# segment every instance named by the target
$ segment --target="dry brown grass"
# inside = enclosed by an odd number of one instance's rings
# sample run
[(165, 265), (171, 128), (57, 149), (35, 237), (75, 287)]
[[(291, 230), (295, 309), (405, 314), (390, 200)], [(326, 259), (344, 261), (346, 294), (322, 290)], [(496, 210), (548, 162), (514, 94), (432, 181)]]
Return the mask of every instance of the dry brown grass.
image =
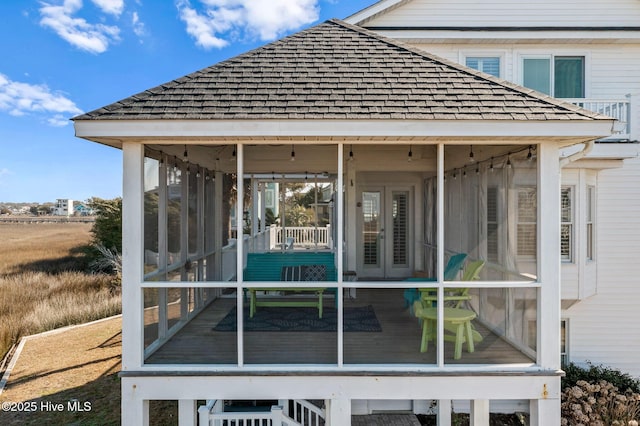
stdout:
[(91, 239), (91, 224), (73, 223), (0, 224), (0, 319), (0, 358), (23, 336), (67, 325), (80, 323), (120, 313), (120, 295), (113, 288), (111, 275), (85, 273), (86, 265), (82, 251)]

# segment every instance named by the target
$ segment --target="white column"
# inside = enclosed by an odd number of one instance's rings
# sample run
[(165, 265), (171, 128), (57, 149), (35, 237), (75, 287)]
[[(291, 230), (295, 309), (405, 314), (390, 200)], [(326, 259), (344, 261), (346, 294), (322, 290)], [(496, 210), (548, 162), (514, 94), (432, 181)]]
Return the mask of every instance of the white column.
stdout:
[(345, 231), (347, 232), (346, 238), (347, 262), (346, 269), (352, 271), (357, 271), (357, 248), (356, 244), (357, 240), (357, 210), (356, 206), (357, 202), (356, 177), (356, 173), (355, 160), (348, 163), (346, 185), (347, 215), (346, 219), (347, 223)]
[(132, 379), (123, 378), (121, 386), (121, 423), (124, 425), (132, 425), (149, 426), (149, 401), (141, 398), (137, 391), (137, 387), (136, 382)]
[(344, 164), (343, 145), (341, 142), (338, 146), (338, 170), (336, 196), (337, 207), (336, 234), (337, 261), (336, 263), (338, 287), (336, 290), (336, 308), (338, 312), (337, 325), (337, 360), (339, 368), (343, 366), (344, 358), (344, 335), (343, 288), (343, 272), (344, 268), (343, 261), (344, 257), (343, 255), (344, 247), (343, 243), (344, 239), (344, 194), (343, 190), (344, 186), (344, 180), (343, 176), (344, 170)]
[(489, 400), (471, 400), (470, 413), (470, 426), (489, 426)]
[(224, 236), (222, 235), (223, 223), (223, 200), (224, 196), (223, 191), (223, 180), (224, 176), (222, 172), (216, 170), (215, 174), (214, 191), (214, 227), (216, 235), (215, 236), (215, 279), (220, 280), (225, 279), (222, 275), (222, 261), (223, 255), (222, 251), (223, 245), (223, 240)]
[(342, 426), (351, 424), (351, 401), (345, 397), (338, 398), (325, 400), (326, 412), (326, 426)]
[(143, 363), (143, 351), (144, 331), (142, 318), (143, 312), (143, 301), (141, 285), (143, 273), (143, 208), (144, 204), (143, 199), (144, 190), (143, 185), (143, 171), (144, 145), (124, 142), (123, 147), (123, 204), (122, 223), (123, 235), (122, 312), (123, 331), (122, 336), (122, 371), (138, 369)]
[(189, 399), (185, 400), (182, 399), (178, 401), (178, 426), (197, 426), (197, 401)]
[[(560, 256), (560, 180), (559, 152), (556, 145), (549, 143), (539, 144), (538, 169), (538, 189), (539, 193), (538, 204), (538, 273), (541, 286), (538, 293), (537, 338), (537, 362), (544, 369), (555, 370), (560, 368), (560, 325), (561, 303), (560, 278), (561, 273)], [(535, 406), (538, 423), (531, 422), (532, 425), (558, 425), (560, 421), (560, 400), (559, 395), (553, 398), (548, 398), (548, 392), (541, 391), (541, 399), (531, 403)], [(549, 389), (559, 389), (560, 377), (550, 378)]]
[(450, 426), (452, 418), (452, 400), (437, 400), (437, 426)]
[(541, 285), (538, 298), (537, 355), (539, 366), (548, 369), (560, 369), (560, 314), (561, 310), (560, 275), (560, 178), (559, 155), (557, 147), (550, 143), (539, 144), (538, 169), (538, 249), (537, 253), (538, 263), (538, 274)]
[(530, 415), (529, 424), (532, 426), (559, 426), (561, 422), (561, 416), (560, 399), (538, 399), (536, 400), (530, 400)]
[(237, 179), (236, 185), (237, 189), (236, 214), (237, 242), (236, 246), (237, 252), (236, 264), (237, 288), (237, 331), (238, 367), (244, 366), (244, 344), (243, 331), (244, 327), (243, 320), (243, 292), (241, 288), (243, 284), (244, 248), (243, 225), (243, 216), (244, 184), (243, 180), (244, 172), (244, 148), (242, 144), (237, 144), (237, 169), (236, 173)]
[[(444, 279), (444, 193), (444, 169), (445, 165), (444, 150), (444, 144), (438, 144), (437, 153), (437, 243), (438, 247), (437, 254), (437, 281), (441, 283)], [(444, 323), (443, 319), (444, 313), (443, 303), (437, 303), (437, 338), (436, 342), (437, 350), (437, 363), (438, 367), (444, 367)], [(444, 296), (443, 286), (439, 286), (437, 293), (438, 300), (442, 300)]]

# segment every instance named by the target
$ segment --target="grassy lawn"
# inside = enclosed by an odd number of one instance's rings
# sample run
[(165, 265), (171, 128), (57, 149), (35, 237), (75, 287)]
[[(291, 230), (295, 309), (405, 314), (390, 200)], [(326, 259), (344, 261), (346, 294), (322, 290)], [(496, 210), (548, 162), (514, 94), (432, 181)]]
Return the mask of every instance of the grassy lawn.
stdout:
[(21, 337), (67, 325), (85, 322), (119, 313), (121, 308), (119, 289), (113, 287), (112, 276), (101, 274), (90, 274), (86, 272), (87, 266), (82, 251), (91, 239), (91, 224), (79, 223), (53, 223), (19, 224), (0, 223), (0, 319), (0, 359)]
[[(18, 224), (0, 223), (0, 346), (1, 356), (23, 337), (72, 324), (80, 324), (118, 314), (121, 310), (119, 289), (114, 287), (112, 276), (87, 273), (82, 251), (91, 239), (91, 224), (79, 223), (50, 223)], [(0, 402), (11, 402), (18, 411), (0, 410), (0, 425), (120, 425), (120, 381), (117, 374), (121, 367), (121, 319), (115, 318), (90, 325), (57, 332), (28, 340), (12, 372), (8, 385), (0, 396)], [(177, 425), (177, 402), (164, 402), (151, 402), (150, 421), (153, 425)]]

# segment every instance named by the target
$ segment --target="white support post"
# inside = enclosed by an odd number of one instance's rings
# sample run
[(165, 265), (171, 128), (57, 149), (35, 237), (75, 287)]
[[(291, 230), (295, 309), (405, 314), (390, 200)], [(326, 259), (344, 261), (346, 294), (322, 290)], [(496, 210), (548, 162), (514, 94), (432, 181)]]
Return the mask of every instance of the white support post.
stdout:
[(437, 400), (437, 426), (450, 426), (452, 418), (452, 400)]
[(336, 426), (351, 425), (351, 402), (348, 398), (342, 397), (338, 398), (325, 400), (326, 414), (325, 422), (326, 426)]
[[(197, 183), (197, 234), (196, 232), (198, 259), (196, 281), (204, 281), (204, 263), (203, 258), (205, 251), (205, 180), (204, 171), (201, 167), (197, 166), (197, 171), (196, 175)], [(200, 289), (196, 290), (196, 307), (199, 307), (202, 302)]]
[(484, 399), (482, 400), (471, 400), (470, 415), (470, 426), (489, 426), (489, 406), (490, 408), (489, 400)]
[(257, 236), (260, 232), (259, 227), (259, 203), (260, 199), (259, 194), (259, 183), (256, 179), (252, 178), (251, 181), (251, 215), (252, 213), (251, 222), (251, 242), (253, 251), (258, 251), (258, 247), (256, 247), (257, 240)]
[(144, 200), (143, 175), (144, 145), (124, 142), (123, 147), (123, 207), (122, 220), (123, 236), (122, 247), (123, 251), (122, 300), (123, 327), (122, 338), (122, 371), (135, 370), (143, 365), (143, 346), (144, 336), (143, 315), (144, 309), (141, 285), (143, 274), (144, 255), (143, 250), (143, 212)]
[(185, 400), (182, 399), (178, 401), (178, 426), (197, 426), (197, 401), (189, 399)]
[(219, 171), (215, 171), (214, 194), (214, 229), (216, 233), (215, 238), (215, 280), (221, 280), (225, 278), (222, 275), (222, 261), (223, 255), (222, 251), (223, 247), (223, 201), (224, 197), (223, 190), (223, 173)]
[(534, 400), (530, 400), (530, 413), (529, 424), (532, 426), (559, 426), (561, 422), (561, 416), (560, 399), (536, 399)]
[(141, 398), (137, 391), (137, 386), (133, 379), (123, 379), (121, 386), (121, 423), (124, 425), (132, 425), (149, 426), (149, 401)]
[(559, 154), (558, 148), (550, 143), (539, 144), (538, 169), (538, 232), (537, 236), (539, 244), (537, 253), (538, 263), (538, 274), (541, 285), (538, 294), (537, 356), (539, 365), (547, 369), (560, 369), (560, 315), (561, 311), (560, 270), (560, 177)]
[[(189, 251), (189, 202), (189, 182), (192, 178), (188, 172), (189, 168), (189, 164), (182, 163), (180, 167), (181, 173), (181, 192), (180, 215), (180, 255), (181, 263), (185, 264), (188, 259)], [(181, 320), (187, 320), (189, 312), (189, 288), (183, 287), (180, 291), (181, 295), (180, 300), (181, 316)], [(188, 281), (188, 273), (184, 265), (181, 269), (181, 281)]]
[(242, 288), (243, 284), (244, 248), (243, 225), (244, 179), (244, 146), (241, 144), (237, 144), (237, 169), (236, 174), (237, 178), (236, 186), (237, 190), (236, 207), (236, 227), (237, 229), (236, 256), (237, 298), (237, 331), (238, 367), (244, 367), (244, 339), (243, 332), (244, 328), (243, 319), (243, 292)]
[[(560, 328), (561, 300), (560, 277), (561, 273), (560, 246), (560, 190), (561, 186), (559, 156), (559, 151), (556, 145), (549, 143), (543, 143), (538, 146), (538, 189), (539, 193), (538, 204), (538, 274), (541, 285), (538, 291), (537, 334), (537, 361), (542, 368), (553, 370), (560, 369)], [(549, 398), (547, 390), (541, 392), (541, 399), (532, 402), (539, 422), (531, 425), (558, 425), (560, 421), (560, 396)], [(560, 387), (560, 376), (550, 379), (549, 388), (555, 389)]]
[(343, 271), (344, 267), (343, 262), (344, 258), (343, 254), (344, 248), (343, 242), (344, 230), (344, 180), (343, 176), (344, 170), (344, 166), (343, 143), (338, 143), (338, 170), (336, 196), (337, 207), (336, 234), (337, 260), (336, 264), (337, 268), (337, 276), (338, 286), (335, 296), (337, 300), (336, 308), (338, 313), (337, 324), (337, 362), (339, 367), (343, 367), (344, 357), (344, 334), (343, 289)]
[(355, 160), (348, 163), (347, 172), (346, 190), (347, 208), (347, 223), (345, 227), (346, 234), (347, 263), (346, 268), (351, 271), (356, 271), (357, 267), (357, 250), (356, 246), (357, 236), (357, 228), (356, 224), (357, 218), (357, 205), (356, 176), (356, 168), (354, 164)]
[[(437, 280), (440, 284), (444, 281), (444, 187), (444, 173), (445, 161), (444, 144), (438, 144), (437, 153), (437, 247)], [(437, 303), (437, 337), (436, 341), (437, 351), (437, 363), (438, 367), (444, 367), (444, 320), (443, 322), (444, 310), (444, 303)], [(444, 290), (441, 285), (438, 287), (437, 296), (438, 300), (442, 300), (444, 296)]]

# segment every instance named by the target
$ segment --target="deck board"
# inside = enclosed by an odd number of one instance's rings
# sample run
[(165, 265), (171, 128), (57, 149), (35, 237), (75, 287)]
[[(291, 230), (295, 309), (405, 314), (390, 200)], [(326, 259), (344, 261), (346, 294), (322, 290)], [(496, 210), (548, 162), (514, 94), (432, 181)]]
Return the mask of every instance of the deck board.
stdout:
[[(382, 332), (344, 332), (344, 364), (436, 364), (436, 345), (431, 343), (427, 352), (420, 353), (421, 329), (416, 318), (403, 305), (402, 291), (398, 290), (358, 289), (356, 299), (345, 299), (344, 306), (359, 306), (372, 305), (382, 328)], [(237, 333), (214, 331), (213, 327), (232, 309), (236, 302), (235, 297), (218, 299), (211, 304), (147, 359), (146, 364), (237, 364)], [(244, 345), (245, 349), (244, 364), (337, 364), (337, 332), (272, 331), (268, 332), (245, 332)], [(469, 354), (464, 348), (461, 360), (453, 360), (453, 343), (445, 342), (445, 364), (489, 364), (530, 363), (534, 361), (478, 323), (474, 323), (476, 328), (483, 336), (483, 341), (476, 344), (476, 352)], [(334, 301), (327, 298), (326, 302), (329, 307)]]

